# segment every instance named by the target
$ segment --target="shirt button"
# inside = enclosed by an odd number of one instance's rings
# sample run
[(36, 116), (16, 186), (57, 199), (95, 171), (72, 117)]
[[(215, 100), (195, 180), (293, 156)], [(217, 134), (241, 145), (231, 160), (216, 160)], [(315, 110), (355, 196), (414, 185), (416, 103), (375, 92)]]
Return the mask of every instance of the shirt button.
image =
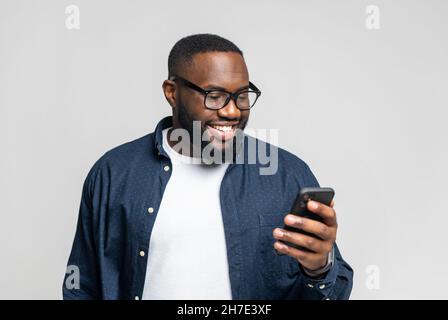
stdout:
[(139, 253), (141, 257), (144, 257), (145, 256), (145, 252), (144, 251), (140, 251), (140, 253)]
[(164, 171), (169, 171), (170, 169), (171, 168), (167, 165), (168, 166), (164, 166)]
[(306, 284), (309, 286), (307, 287), (314, 288), (314, 285), (310, 284)]
[(319, 286), (320, 289), (324, 289), (326, 287), (325, 284), (323, 284)]
[(135, 296), (134, 300), (135, 298), (135, 300), (139, 300), (139, 296)]
[(149, 207), (148, 209), (148, 213), (150, 214), (154, 212), (154, 211), (153, 207)]

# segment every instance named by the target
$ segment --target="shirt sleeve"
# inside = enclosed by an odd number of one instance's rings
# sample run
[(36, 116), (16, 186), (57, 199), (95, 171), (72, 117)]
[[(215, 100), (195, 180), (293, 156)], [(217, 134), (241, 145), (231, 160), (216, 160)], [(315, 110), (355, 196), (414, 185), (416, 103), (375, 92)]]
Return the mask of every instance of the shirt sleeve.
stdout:
[(100, 160), (98, 160), (90, 170), (83, 184), (82, 194), (75, 236), (68, 262), (66, 273), (64, 278), (62, 291), (64, 300), (78, 300), (101, 299), (101, 293), (98, 266), (95, 235), (94, 231), (97, 219), (97, 207), (95, 203), (98, 196), (95, 190), (97, 179), (100, 169)]
[[(353, 284), (353, 270), (347, 262), (345, 262), (336, 243), (334, 245), (334, 258), (332, 267), (328, 271), (325, 276), (316, 279), (306, 274), (302, 267), (300, 267), (301, 271), (299, 282), (299, 289), (300, 295), (299, 299), (312, 300), (318, 299), (323, 300), (347, 300), (350, 296)], [(301, 176), (299, 179), (299, 185), (305, 187), (318, 187), (320, 186), (316, 178), (307, 164), (303, 163), (305, 168), (301, 172)]]
[(353, 281), (353, 270), (343, 259), (336, 244), (334, 246), (334, 260), (333, 265), (324, 277), (318, 279), (310, 277), (304, 272), (302, 272), (299, 282), (301, 297), (301, 299), (312, 300), (318, 299), (321, 300), (347, 300), (349, 297), (352, 289)]

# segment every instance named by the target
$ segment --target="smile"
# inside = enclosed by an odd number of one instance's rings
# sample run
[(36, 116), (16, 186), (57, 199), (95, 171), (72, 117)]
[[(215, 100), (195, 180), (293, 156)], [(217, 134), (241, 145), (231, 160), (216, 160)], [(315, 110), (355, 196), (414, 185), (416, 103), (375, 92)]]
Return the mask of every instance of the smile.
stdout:
[(237, 126), (233, 126), (213, 125), (207, 125), (207, 127), (211, 134), (212, 135), (217, 138), (223, 141), (231, 139), (235, 135), (236, 127)]
[(235, 126), (224, 126), (216, 125), (212, 125), (211, 127), (218, 130), (225, 132), (235, 129)]

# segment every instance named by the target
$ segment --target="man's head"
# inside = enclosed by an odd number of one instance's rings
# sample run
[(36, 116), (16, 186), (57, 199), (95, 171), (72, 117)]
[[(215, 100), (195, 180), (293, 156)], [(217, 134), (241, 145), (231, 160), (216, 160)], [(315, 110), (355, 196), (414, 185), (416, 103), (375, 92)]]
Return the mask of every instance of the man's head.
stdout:
[[(193, 144), (193, 121), (201, 121), (201, 133), (209, 137), (214, 151), (224, 152), (229, 146), (233, 145), (235, 129), (244, 129), (249, 119), (249, 112), (244, 100), (249, 89), (249, 76), (242, 52), (237, 46), (228, 40), (213, 34), (198, 34), (183, 38), (176, 43), (170, 52), (168, 61), (169, 77), (163, 84), (164, 93), (173, 110), (173, 129), (186, 129), (189, 133)], [(209, 92), (206, 100), (206, 94), (201, 89), (207, 90), (219, 90), (237, 94), (233, 96), (238, 102), (239, 109), (233, 99), (229, 99), (223, 108), (217, 109), (221, 105), (213, 103), (213, 99), (218, 99), (220, 92), (216, 91), (216, 95)], [(209, 143), (205, 141), (201, 145), (201, 150)], [(194, 89), (190, 84), (195, 84), (198, 88)], [(214, 109), (209, 109), (211, 105)]]

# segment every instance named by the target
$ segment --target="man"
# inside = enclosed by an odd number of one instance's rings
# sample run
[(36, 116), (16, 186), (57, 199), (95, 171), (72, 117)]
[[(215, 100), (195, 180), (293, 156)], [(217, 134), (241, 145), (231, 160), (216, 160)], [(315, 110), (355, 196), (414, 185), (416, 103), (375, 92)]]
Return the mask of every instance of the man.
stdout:
[[(172, 117), (163, 118), (152, 133), (107, 152), (94, 164), (84, 183), (77, 230), (68, 265), (79, 269), (79, 286), (68, 286), (70, 272), (66, 276), (63, 289), (64, 299), (348, 299), (351, 291), (353, 271), (343, 259), (335, 243), (337, 229), (336, 214), (333, 207), (309, 201), (308, 209), (324, 218), (322, 223), (304, 218), (298, 219), (288, 212), (300, 188), (320, 186), (305, 162), (288, 152), (241, 133), (248, 121), (250, 111), (261, 92), (250, 81), (243, 54), (235, 44), (217, 35), (199, 34), (180, 39), (171, 50), (168, 61), (169, 74), (163, 85), (164, 94), (172, 109)], [(278, 168), (273, 174), (260, 174), (263, 165), (259, 160), (249, 163), (252, 142), (277, 154)], [(283, 230), (284, 224), (309, 232), (315, 236)], [(297, 250), (278, 240), (284, 240), (310, 250)]]

